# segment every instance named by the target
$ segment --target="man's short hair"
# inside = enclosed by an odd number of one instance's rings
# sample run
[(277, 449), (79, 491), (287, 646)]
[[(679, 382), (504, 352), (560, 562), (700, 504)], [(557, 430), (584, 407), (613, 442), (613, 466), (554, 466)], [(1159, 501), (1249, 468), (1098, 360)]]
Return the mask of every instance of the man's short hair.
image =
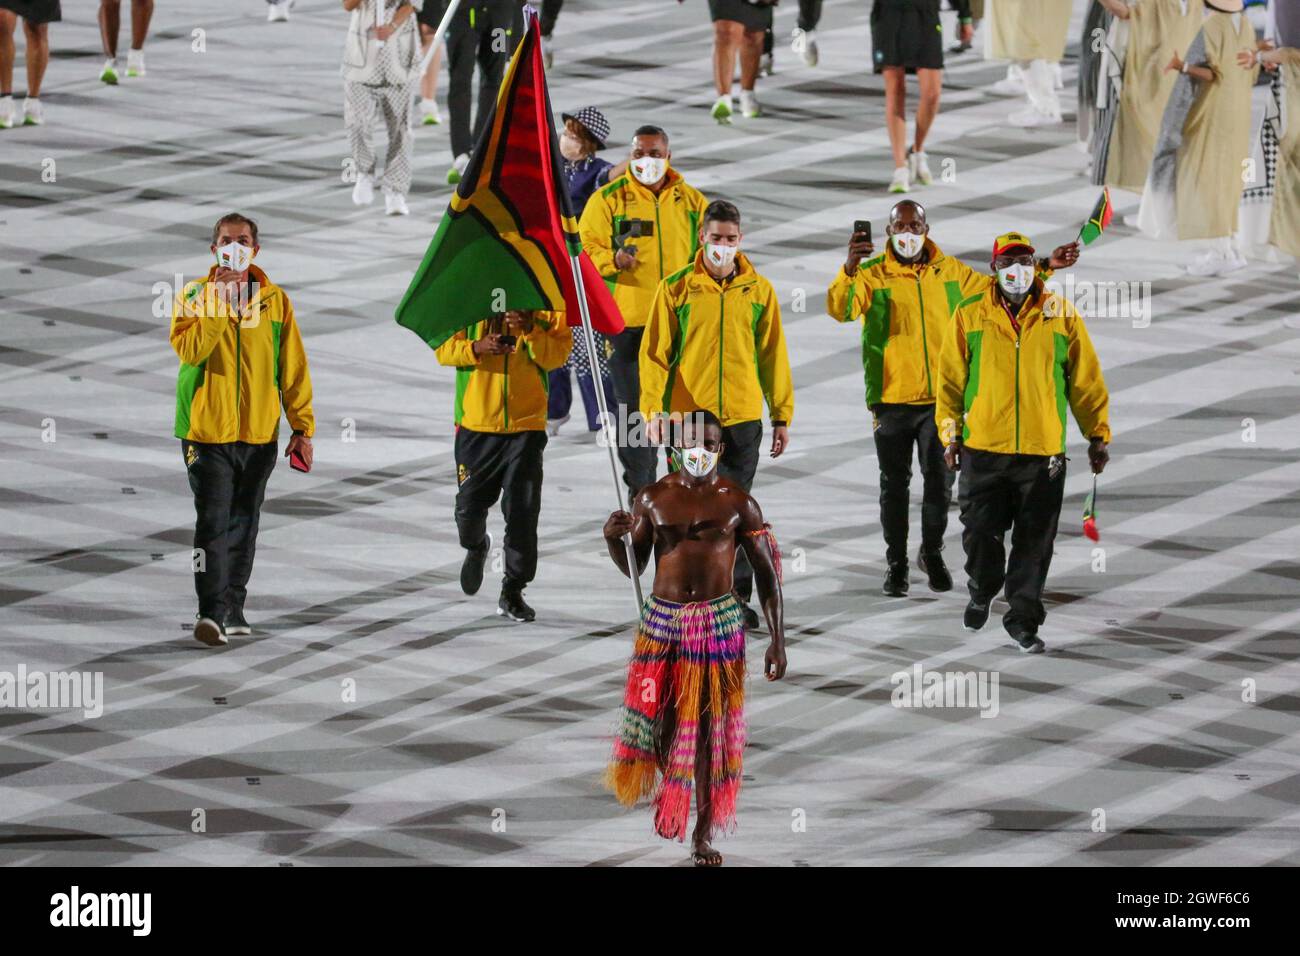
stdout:
[(667, 145), (669, 141), (669, 137), (666, 131), (661, 127), (647, 124), (641, 126), (636, 129), (633, 135), (634, 139), (638, 137), (662, 137)]
[(213, 227), (211, 244), (216, 245), (222, 226), (231, 223), (242, 223), (247, 225), (252, 235), (254, 245), (258, 245), (258, 227), (255, 221), (249, 217), (238, 212), (231, 212), (220, 218)]
[(711, 221), (716, 222), (731, 222), (740, 225), (741, 219), (740, 212), (734, 204), (726, 200), (712, 200), (706, 208), (702, 221), (706, 223)]
[(896, 219), (903, 208), (912, 208), (921, 220), (926, 220), (926, 211), (923, 205), (919, 202), (913, 199), (904, 199), (896, 203), (891, 209), (889, 219), (891, 222)]

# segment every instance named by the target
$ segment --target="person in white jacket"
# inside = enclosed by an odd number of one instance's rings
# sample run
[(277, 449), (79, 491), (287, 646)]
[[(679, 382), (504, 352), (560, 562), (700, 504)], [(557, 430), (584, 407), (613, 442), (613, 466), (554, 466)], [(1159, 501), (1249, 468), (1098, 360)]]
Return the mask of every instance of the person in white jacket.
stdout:
[(423, 0), (342, 0), (343, 9), (352, 13), (343, 57), (342, 72), (345, 97), (344, 114), (356, 179), (351, 199), (360, 206), (373, 202), (377, 156), (369, 138), (377, 118), (382, 118), (388, 141), (387, 157), (380, 182), (385, 198), (385, 212), (389, 215), (409, 215), (406, 197), (411, 186), (413, 150), (410, 113), (413, 99), (413, 84), (417, 82), (422, 58), (416, 16)]

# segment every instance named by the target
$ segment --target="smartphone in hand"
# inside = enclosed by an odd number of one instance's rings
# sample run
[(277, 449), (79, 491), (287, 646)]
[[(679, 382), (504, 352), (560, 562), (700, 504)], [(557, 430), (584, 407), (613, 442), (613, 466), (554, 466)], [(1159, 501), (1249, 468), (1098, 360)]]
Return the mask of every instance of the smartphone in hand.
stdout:
[(870, 220), (855, 220), (853, 228), (854, 236), (860, 236), (868, 242), (872, 242), (872, 229)]
[(300, 455), (295, 451), (290, 451), (288, 455), (290, 467), (297, 471), (306, 473), (310, 471), (310, 467)]

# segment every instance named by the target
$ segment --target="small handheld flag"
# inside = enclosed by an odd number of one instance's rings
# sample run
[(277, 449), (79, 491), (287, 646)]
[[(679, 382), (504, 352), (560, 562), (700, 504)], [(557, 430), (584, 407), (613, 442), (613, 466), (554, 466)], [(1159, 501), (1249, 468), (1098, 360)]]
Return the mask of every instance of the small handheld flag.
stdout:
[(1093, 487), (1085, 501), (1083, 511), (1083, 532), (1086, 537), (1095, 542), (1100, 540), (1096, 522), (1096, 485), (1097, 477), (1093, 474)]
[(1102, 235), (1113, 219), (1113, 209), (1108, 187), (1105, 187), (1088, 220), (1082, 227), (1078, 239), (1085, 246), (1090, 244)]

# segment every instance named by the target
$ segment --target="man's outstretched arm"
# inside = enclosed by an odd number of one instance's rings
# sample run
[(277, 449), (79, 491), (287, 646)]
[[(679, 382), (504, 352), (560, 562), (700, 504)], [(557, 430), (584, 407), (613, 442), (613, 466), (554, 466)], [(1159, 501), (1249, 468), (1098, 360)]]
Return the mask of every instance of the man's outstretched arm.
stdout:
[(624, 535), (631, 533), (638, 575), (643, 572), (648, 562), (653, 544), (653, 525), (648, 511), (646, 493), (642, 492), (635, 501), (632, 514), (620, 510), (611, 514), (604, 525), (604, 535), (610, 557), (622, 573), (629, 577), (626, 548), (623, 539)]
[(765, 653), (764, 673), (768, 680), (779, 680), (785, 675), (787, 664), (784, 641), (783, 602), (781, 584), (777, 571), (773, 548), (774, 539), (764, 522), (761, 510), (752, 497), (746, 496), (741, 507), (741, 523), (737, 532), (738, 542), (750, 562), (754, 575), (754, 580), (772, 641)]

